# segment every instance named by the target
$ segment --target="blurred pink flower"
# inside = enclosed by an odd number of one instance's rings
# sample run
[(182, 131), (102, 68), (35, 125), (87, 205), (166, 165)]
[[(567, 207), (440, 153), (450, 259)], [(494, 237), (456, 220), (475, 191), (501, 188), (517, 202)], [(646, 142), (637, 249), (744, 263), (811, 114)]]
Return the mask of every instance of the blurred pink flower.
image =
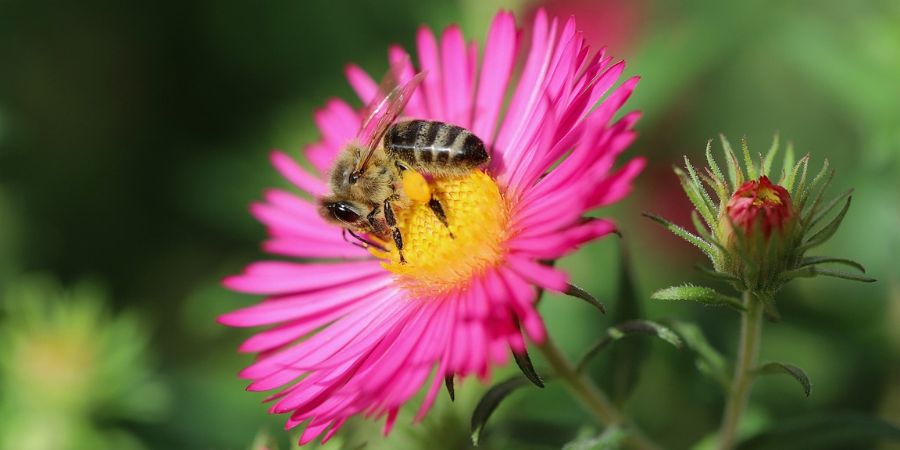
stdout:
[(535, 14), (538, 9), (546, 10), (548, 14), (560, 17), (574, 16), (578, 18), (581, 29), (588, 44), (594, 46), (605, 46), (617, 54), (630, 54), (638, 42), (644, 30), (644, 24), (648, 19), (648, 6), (646, 0), (540, 0), (533, 3), (533, 9), (528, 15), (530, 19), (525, 22), (530, 24), (530, 20)]
[[(260, 353), (257, 360), (241, 372), (252, 391), (282, 390), (270, 397), (272, 413), (290, 413), (287, 428), (309, 421), (299, 441), (305, 444), (324, 433), (323, 441), (331, 437), (350, 416), (386, 417), (385, 434), (391, 429), (400, 407), (426, 384), (427, 393), (415, 419), (420, 420), (430, 408), (446, 376), (488, 378), (491, 365), (507, 363), (510, 351), (523, 353), (525, 336), (537, 343), (545, 341), (545, 327), (535, 308), (538, 287), (558, 292), (568, 289), (566, 273), (542, 263), (569, 254), (581, 245), (616, 230), (609, 220), (584, 218), (586, 212), (623, 199), (645, 162), (636, 158), (614, 171), (615, 158), (633, 141), (637, 111), (612, 120), (638, 81), (632, 77), (613, 89), (625, 66), (600, 52), (592, 55), (572, 19), (562, 23), (538, 11), (532, 30), (532, 41), (518, 82), (510, 84), (521, 34), (511, 13), (500, 12), (491, 24), (479, 70), (477, 44), (466, 43), (458, 27), (447, 28), (439, 40), (425, 27), (417, 35), (419, 68), (428, 74), (405, 108), (404, 116), (448, 122), (465, 127), (483, 139), (493, 156), (489, 167), (461, 180), (435, 180), (436, 190), (445, 192), (444, 205), (456, 238), (441, 237), (444, 228), (419, 223), (434, 215), (405, 212), (404, 248), (407, 264), (399, 264), (394, 255), (363, 250), (344, 241), (341, 230), (318, 216), (316, 203), (283, 190), (271, 190), (250, 210), (268, 229), (270, 238), (263, 246), (270, 253), (302, 258), (349, 259), (342, 262), (257, 261), (223, 283), (234, 291), (269, 296), (260, 303), (222, 316), (219, 322), (235, 327), (273, 326), (243, 342), (240, 351)], [(337, 153), (354, 139), (361, 122), (360, 111), (335, 98), (314, 116), (324, 138), (304, 151), (316, 171), (311, 175), (284, 153), (274, 152), (271, 160), (280, 173), (304, 192), (318, 198), (327, 192), (326, 176)], [(360, 68), (348, 66), (348, 80), (364, 104), (377, 95), (377, 84)], [(392, 64), (409, 60), (405, 50), (391, 46), (388, 54)], [(508, 88), (514, 92), (506, 112), (501, 115)], [(407, 62), (402, 75), (408, 80), (416, 70)]]

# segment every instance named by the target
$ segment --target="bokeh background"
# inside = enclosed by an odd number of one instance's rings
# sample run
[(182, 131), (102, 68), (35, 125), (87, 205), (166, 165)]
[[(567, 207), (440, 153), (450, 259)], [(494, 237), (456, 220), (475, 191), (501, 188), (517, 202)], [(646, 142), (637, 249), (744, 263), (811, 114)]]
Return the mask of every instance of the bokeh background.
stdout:
[[(643, 317), (694, 322), (704, 331), (711, 346), (731, 358), (736, 342), (738, 315), (701, 306), (660, 304), (647, 300), (653, 290), (698, 277), (692, 267), (701, 255), (640, 216), (647, 209), (688, 225), (688, 206), (670, 169), (686, 154), (700, 159), (707, 140), (725, 132), (734, 142), (746, 135), (752, 149), (766, 150), (775, 132), (812, 156), (816, 169), (826, 157), (838, 171), (831, 193), (855, 187), (854, 203), (839, 234), (818, 253), (862, 260), (879, 282), (869, 285), (824, 279), (795, 282), (778, 297), (784, 321), (766, 326), (761, 358), (795, 363), (806, 370), (815, 385), (808, 400), (789, 377), (769, 377), (756, 384), (746, 423), (749, 433), (815, 412), (850, 412), (900, 421), (900, 48), (900, 3), (893, 1), (548, 0), (544, 2), (470, 0), (423, 2), (417, 0), (236, 2), (0, 0), (0, 433), (0, 449), (204, 449), (287, 448), (295, 439), (281, 430), (283, 418), (266, 416), (263, 395), (245, 392), (236, 372), (251, 359), (234, 351), (249, 332), (216, 325), (215, 316), (255, 301), (220, 288), (219, 280), (259, 256), (263, 231), (245, 209), (268, 186), (284, 184), (267, 163), (270, 148), (296, 151), (317, 137), (311, 113), (329, 97), (353, 98), (341, 70), (352, 61), (377, 74), (386, 70), (386, 47), (393, 42), (412, 48), (416, 28), (422, 24), (438, 29), (458, 22), (469, 37), (481, 40), (496, 8), (513, 9), (524, 23), (540, 5), (559, 15), (575, 14), (589, 39), (628, 61), (627, 73), (643, 76), (629, 107), (644, 112), (630, 155), (646, 155), (651, 162), (630, 199), (604, 212), (622, 225), (623, 238), (608, 238), (561, 262), (581, 285), (605, 302), (612, 313), (604, 318), (579, 301), (550, 296), (542, 304), (550, 332), (574, 358), (619, 317), (640, 313)], [(672, 449), (701, 445), (718, 424), (723, 397), (716, 383), (697, 371), (691, 354), (644, 339), (611, 353), (591, 367), (595, 377), (618, 393), (623, 358), (642, 356), (636, 383), (624, 406), (648, 432)], [(550, 384), (545, 390), (522, 390), (500, 407), (483, 436), (483, 448), (556, 448), (598, 430), (560, 386)], [(354, 420), (329, 448), (468, 448), (471, 410), (486, 387), (474, 381), (458, 386), (454, 405), (443, 394), (425, 424), (413, 429), (403, 417), (389, 440), (381, 439), (375, 424)], [(626, 252), (635, 294), (628, 297), (622, 274)], [(506, 367), (494, 379), (516, 371)]]

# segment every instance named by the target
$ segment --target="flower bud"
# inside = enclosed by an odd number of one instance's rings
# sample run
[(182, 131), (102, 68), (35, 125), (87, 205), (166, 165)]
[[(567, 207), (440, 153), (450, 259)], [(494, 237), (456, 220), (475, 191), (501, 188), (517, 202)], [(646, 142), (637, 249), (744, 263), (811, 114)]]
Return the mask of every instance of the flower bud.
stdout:
[(761, 229), (767, 239), (771, 235), (772, 229), (782, 232), (794, 215), (790, 194), (784, 187), (772, 183), (767, 176), (763, 175), (757, 180), (748, 181), (742, 184), (731, 197), (726, 206), (725, 211), (732, 224), (743, 231), (748, 237), (756, 228)]
[[(765, 303), (766, 311), (770, 317), (778, 317), (773, 301), (775, 293), (786, 283), (798, 277), (827, 276), (865, 282), (876, 281), (865, 275), (863, 265), (846, 258), (823, 256), (807, 257), (806, 252), (824, 243), (835, 234), (850, 206), (850, 190), (825, 203), (823, 198), (834, 171), (829, 169), (827, 159), (816, 176), (808, 177), (809, 154), (795, 162), (793, 148), (788, 146), (777, 185), (768, 179), (778, 148), (777, 136), (768, 153), (755, 165), (746, 141), (742, 146), (744, 166), (723, 136), (722, 145), (727, 165), (723, 171), (711, 152), (711, 142), (707, 145), (706, 158), (709, 165), (704, 171), (698, 171), (685, 156), (685, 170), (675, 170), (688, 197), (695, 209), (692, 218), (696, 234), (661, 217), (651, 214), (646, 215), (704, 252), (712, 264), (704, 273), (720, 280), (728, 280), (737, 291), (750, 291)], [(696, 299), (698, 294), (691, 289), (682, 287), (663, 294), (670, 298)], [(855, 273), (819, 266), (828, 264), (844, 264), (862, 273)], [(713, 301), (721, 301), (720, 297), (713, 296)]]

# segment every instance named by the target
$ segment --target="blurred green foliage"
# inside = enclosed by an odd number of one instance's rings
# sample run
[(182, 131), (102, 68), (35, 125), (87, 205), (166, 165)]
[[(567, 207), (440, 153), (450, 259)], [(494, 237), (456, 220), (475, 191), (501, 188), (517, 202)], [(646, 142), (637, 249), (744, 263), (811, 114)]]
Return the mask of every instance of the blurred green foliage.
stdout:
[[(352, 61), (377, 74), (386, 68), (386, 45), (397, 42), (411, 49), (418, 24), (439, 28), (458, 21), (469, 36), (482, 39), (495, 7), (515, 7), (526, 18), (534, 3), (458, 1), (264, 2), (256, 3), (88, 0), (84, 2), (7, 0), (0, 2), (0, 278), (7, 296), (0, 324), (5, 406), (40, 399), (40, 380), (23, 374), (10, 349), (12, 335), (38, 340), (59, 334), (67, 345), (106, 356), (90, 361), (92, 384), (98, 376), (112, 387), (142, 379), (148, 369), (141, 362), (153, 357), (172, 404), (149, 416), (132, 409), (136, 391), (120, 397), (95, 387), (49, 399), (57, 417), (101, 416), (105, 432), (91, 422), (78, 422), (80, 448), (100, 448), (96, 442), (116, 442), (115, 448), (250, 448), (261, 429), (285, 448), (292, 439), (280, 431), (284, 418), (267, 416), (261, 395), (246, 393), (234, 374), (251, 359), (233, 351), (248, 331), (227, 330), (213, 323), (216, 315), (254, 301), (222, 290), (217, 281), (258, 256), (263, 232), (244, 208), (266, 187), (284, 184), (268, 165), (266, 154), (273, 147), (294, 151), (317, 137), (311, 112), (330, 96), (353, 97), (341, 74), (344, 64)], [(651, 163), (629, 200), (601, 213), (621, 223), (643, 317), (697, 322), (713, 348), (732, 356), (738, 319), (724, 310), (647, 301), (650, 291), (699, 277), (691, 268), (700, 256), (639, 215), (648, 209), (689, 225), (689, 208), (670, 169), (685, 153), (699, 159), (706, 140), (720, 133), (748, 137), (752, 146), (765, 147), (775, 132), (838, 169), (833, 193), (855, 186), (854, 204), (839, 234), (821, 253), (846, 255), (863, 262), (880, 283), (864, 286), (832, 280), (800, 281), (780, 295), (784, 322), (766, 325), (762, 359), (790, 362), (804, 368), (814, 384), (813, 396), (805, 400), (791, 379), (771, 376), (756, 384), (746, 424), (750, 430), (815, 411), (855, 411), (900, 420), (900, 272), (900, 108), (897, 93), (900, 66), (900, 3), (890, 0), (855, 2), (833, 0), (726, 2), (704, 0), (620, 2), (596, 0), (635, 9), (640, 25), (614, 53), (629, 60), (629, 73), (643, 76), (630, 106), (645, 112), (631, 155), (646, 155)], [(689, 448), (717, 427), (723, 395), (716, 382), (699, 374), (689, 354), (651, 340), (636, 385), (624, 408), (670, 448)], [(484, 448), (556, 448), (597, 434), (589, 419), (556, 384), (505, 401), (482, 436)], [(408, 428), (408, 414), (386, 441), (378, 437), (380, 425), (354, 420), (332, 446), (379, 448), (464, 448), (469, 445), (468, 418), (484, 386), (472, 380), (458, 386), (454, 405), (443, 395), (423, 425)], [(541, 307), (551, 333), (574, 359), (614, 322), (581, 302), (548, 295)], [(559, 264), (616, 314), (619, 261), (615, 237), (591, 245)], [(17, 406), (0, 411), (1, 436), (47, 434), (51, 423), (32, 424), (25, 409)], [(21, 273), (44, 271), (68, 286), (88, 277), (108, 286), (110, 300), (96, 291), (62, 290), (51, 281), (23, 281)], [(578, 17), (581, 27), (605, 27), (602, 17)], [(593, 368), (598, 379), (613, 376), (603, 358)], [(565, 13), (567, 1), (552, 1), (555, 13)]]

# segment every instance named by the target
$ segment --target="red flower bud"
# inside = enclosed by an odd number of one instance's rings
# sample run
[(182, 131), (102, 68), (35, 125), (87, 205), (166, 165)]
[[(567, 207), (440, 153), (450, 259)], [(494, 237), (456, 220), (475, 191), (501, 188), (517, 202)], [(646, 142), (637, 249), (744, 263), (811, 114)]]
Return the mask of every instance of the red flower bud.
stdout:
[(747, 181), (737, 189), (726, 206), (726, 212), (732, 223), (749, 235), (759, 220), (762, 231), (767, 238), (773, 230), (783, 231), (786, 224), (793, 215), (792, 205), (790, 195), (784, 187), (771, 183), (767, 176), (762, 176), (757, 180)]

